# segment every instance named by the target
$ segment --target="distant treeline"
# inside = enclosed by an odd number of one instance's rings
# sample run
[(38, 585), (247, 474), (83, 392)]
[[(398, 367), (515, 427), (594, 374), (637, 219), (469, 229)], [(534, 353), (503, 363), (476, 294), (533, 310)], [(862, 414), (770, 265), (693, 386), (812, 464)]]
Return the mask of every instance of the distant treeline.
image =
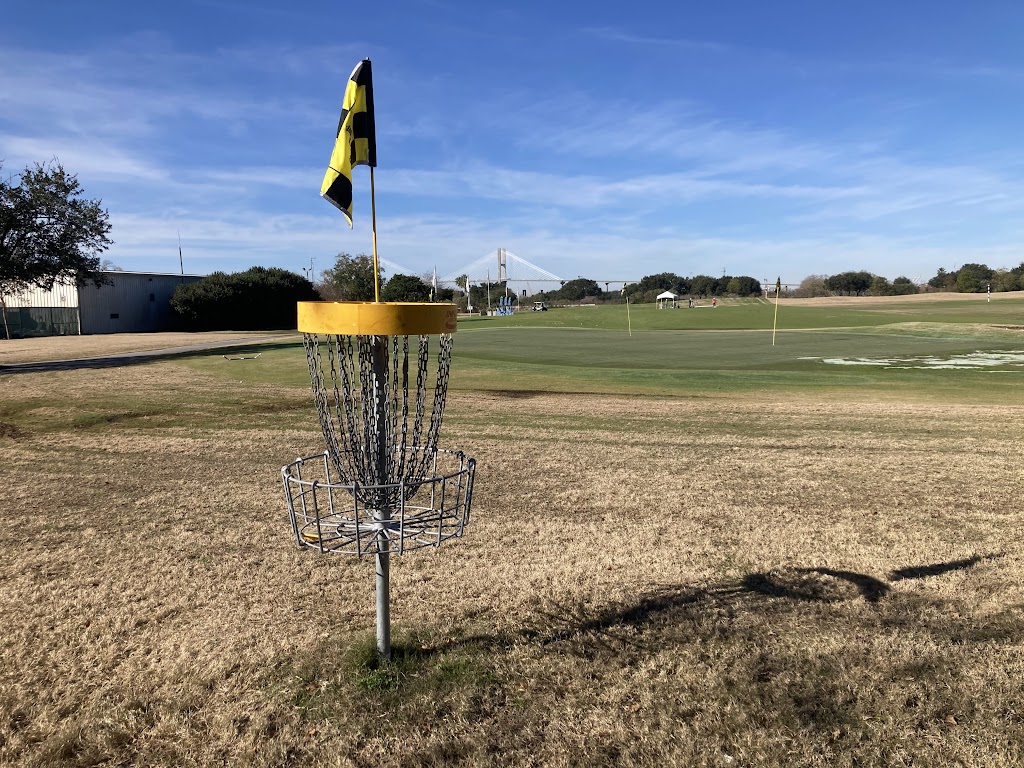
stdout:
[[(889, 296), (914, 294), (924, 291), (946, 291), (971, 293), (988, 291), (999, 292), (1024, 290), (1024, 262), (1012, 269), (993, 269), (984, 264), (969, 263), (951, 271), (939, 268), (937, 274), (925, 283), (919, 285), (906, 276), (898, 276), (890, 282), (887, 278), (864, 270), (843, 272), (833, 275), (807, 275), (797, 287), (783, 286), (783, 296), (804, 297), (839, 295)], [(604, 293), (595, 281), (582, 278), (565, 283), (560, 290), (545, 292), (545, 298), (556, 301), (603, 300), (618, 300), (624, 297), (635, 303), (654, 302), (659, 294), (667, 290), (681, 297), (690, 296), (697, 298), (716, 296), (748, 297), (774, 293), (775, 285), (763, 286), (759, 280), (748, 276), (730, 276), (714, 277), (703, 274), (688, 278), (669, 272), (645, 276), (637, 282), (626, 285), (621, 292)]]
[(896, 277), (891, 283), (884, 277), (865, 271), (849, 271), (830, 276), (820, 275), (810, 275), (804, 278), (796, 289), (789, 291), (789, 296), (808, 297), (834, 295), (864, 295), (881, 296), (915, 294), (922, 291), (943, 291), (973, 293), (991, 291), (1000, 292), (1024, 290), (1024, 262), (1013, 269), (993, 269), (984, 264), (969, 263), (948, 272), (943, 268), (939, 268), (936, 275), (920, 286), (905, 276)]
[(761, 282), (752, 277), (724, 275), (720, 277), (700, 275), (690, 278), (667, 272), (643, 277), (638, 283), (629, 283), (620, 293), (634, 303), (654, 302), (658, 294), (668, 290), (680, 296), (689, 296), (700, 298), (715, 296), (736, 296), (743, 297), (762, 294)]
[(657, 296), (667, 290), (681, 296), (700, 298), (715, 296), (747, 296), (762, 295), (762, 285), (757, 279), (747, 276), (728, 276), (716, 277), (700, 275), (690, 278), (667, 272), (643, 277), (640, 281), (628, 284), (620, 291), (604, 291), (596, 281), (584, 277), (565, 282), (558, 290), (546, 290), (536, 295), (550, 302), (617, 301), (627, 298), (633, 303), (654, 302)]

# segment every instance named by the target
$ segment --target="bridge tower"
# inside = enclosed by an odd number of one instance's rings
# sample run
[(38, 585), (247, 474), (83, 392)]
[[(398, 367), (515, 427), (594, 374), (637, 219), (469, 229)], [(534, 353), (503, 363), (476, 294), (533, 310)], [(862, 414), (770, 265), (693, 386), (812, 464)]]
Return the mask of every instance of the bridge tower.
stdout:
[(497, 248), (498, 270), (497, 281), (499, 284), (503, 283), (507, 283), (508, 278), (507, 271), (507, 256), (505, 248)]

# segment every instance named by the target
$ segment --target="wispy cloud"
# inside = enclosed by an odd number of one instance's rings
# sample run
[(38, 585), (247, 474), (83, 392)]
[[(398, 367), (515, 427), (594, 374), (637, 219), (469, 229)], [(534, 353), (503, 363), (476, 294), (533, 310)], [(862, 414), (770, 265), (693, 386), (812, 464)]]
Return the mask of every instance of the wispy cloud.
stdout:
[(734, 46), (720, 42), (670, 37), (651, 36), (638, 34), (621, 28), (604, 26), (606, 27), (585, 27), (581, 29), (582, 33), (602, 40), (633, 45), (652, 46), (660, 46), (679, 49), (686, 49), (702, 52), (725, 53), (735, 50)]
[[(380, 142), (393, 154), (378, 176), (378, 202), (391, 209), (379, 222), (382, 254), (401, 264), (455, 270), (501, 244), (556, 272), (575, 273), (593, 268), (595, 277), (636, 279), (649, 271), (742, 270), (752, 262), (794, 281), (807, 274), (862, 266), (884, 273), (889, 263), (935, 265), (990, 258), (992, 265), (1019, 263), (1024, 234), (1009, 224), (1024, 208), (1022, 174), (979, 156), (955, 164), (922, 152), (904, 153), (882, 133), (860, 133), (850, 141), (750, 113), (738, 118), (689, 99), (666, 99), (640, 107), (626, 99), (555, 89), (544, 98), (514, 88), (497, 88), (488, 99), (471, 92), (442, 98), (444, 79), (397, 67), (378, 81), (393, 84), (381, 102), (390, 119), (378, 122)], [(191, 53), (144, 35), (101, 50), (60, 53), (7, 48), (0, 51), (0, 155), (8, 172), (55, 156), (80, 175), (88, 191), (110, 202), (116, 245), (109, 255), (127, 268), (141, 268), (164, 252), (175, 259), (177, 229), (195, 270), (264, 262), (294, 266), (369, 247), (368, 202), (359, 197), (354, 232), (317, 195), (341, 98), (337, 61), (359, 58), (351, 47), (252, 46)], [(616, 42), (686, 48), (713, 55), (725, 49), (713, 42), (648, 38), (601, 27), (586, 33)], [(308, 89), (314, 75), (331, 99)], [(366, 192), (361, 168), (357, 196)]]

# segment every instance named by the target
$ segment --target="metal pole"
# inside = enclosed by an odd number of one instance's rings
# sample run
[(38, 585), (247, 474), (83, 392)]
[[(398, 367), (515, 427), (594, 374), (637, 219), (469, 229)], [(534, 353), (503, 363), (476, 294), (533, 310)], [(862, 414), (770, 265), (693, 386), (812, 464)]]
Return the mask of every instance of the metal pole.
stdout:
[(371, 206), (372, 249), (373, 260), (374, 278), (374, 301), (380, 303), (380, 289), (379, 280), (380, 270), (377, 246), (376, 220), (375, 199), (374, 166), (370, 165)]
[[(374, 521), (380, 525), (376, 534), (377, 552), (375, 556), (376, 574), (376, 633), (378, 653), (383, 660), (389, 660), (391, 656), (390, 624), (389, 575), (390, 548), (387, 527), (391, 517), (391, 510), (384, 504), (380, 504), (373, 512)], [(387, 337), (375, 336), (373, 347), (373, 367), (376, 419), (376, 483), (381, 486), (387, 484), (387, 438), (386, 389), (385, 385), (388, 367), (387, 350)], [(383, 488), (379, 495), (383, 499)]]

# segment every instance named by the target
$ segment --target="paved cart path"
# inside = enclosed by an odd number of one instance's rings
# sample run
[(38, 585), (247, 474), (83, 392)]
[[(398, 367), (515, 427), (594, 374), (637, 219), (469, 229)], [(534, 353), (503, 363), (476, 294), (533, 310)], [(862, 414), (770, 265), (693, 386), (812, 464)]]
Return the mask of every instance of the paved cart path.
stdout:
[(125, 352), (115, 354), (81, 358), (4, 364), (0, 364), (0, 375), (9, 374), (59, 371), (86, 368), (104, 368), (138, 364), (158, 359), (222, 348), (228, 348), (276, 342), (291, 343), (302, 338), (297, 335), (288, 335), (277, 334), (258, 337), (247, 336), (228, 340), (207, 342), (182, 346)]

